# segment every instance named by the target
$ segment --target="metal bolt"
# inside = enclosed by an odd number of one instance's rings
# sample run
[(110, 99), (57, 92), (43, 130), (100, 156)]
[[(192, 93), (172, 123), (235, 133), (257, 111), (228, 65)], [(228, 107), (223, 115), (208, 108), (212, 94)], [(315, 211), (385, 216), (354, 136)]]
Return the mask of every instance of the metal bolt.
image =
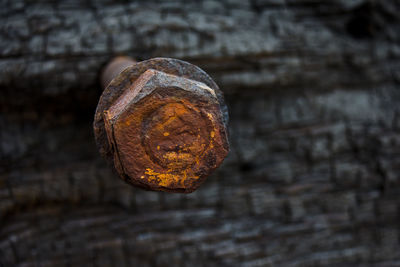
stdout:
[(136, 63), (133, 59), (122, 57), (117, 57), (103, 70), (102, 83), (105, 88), (99, 101), (94, 120), (94, 129), (96, 142), (101, 154), (113, 165), (121, 178), (130, 184), (149, 190), (190, 193), (197, 189), (209, 174), (220, 165), (228, 153), (229, 147), (226, 124), (228, 119), (227, 110), (222, 93), (212, 79), (201, 69), (187, 62), (169, 58), (156, 58)]

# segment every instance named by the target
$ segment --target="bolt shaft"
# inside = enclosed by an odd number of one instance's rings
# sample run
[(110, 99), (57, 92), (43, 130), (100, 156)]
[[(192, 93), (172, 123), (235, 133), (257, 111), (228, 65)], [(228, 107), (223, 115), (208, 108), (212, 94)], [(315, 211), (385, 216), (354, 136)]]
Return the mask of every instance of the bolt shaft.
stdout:
[(124, 56), (120, 56), (112, 59), (103, 69), (101, 75), (101, 83), (103, 90), (106, 88), (109, 83), (125, 69), (130, 66), (136, 63), (137, 63), (137, 61), (130, 57)]

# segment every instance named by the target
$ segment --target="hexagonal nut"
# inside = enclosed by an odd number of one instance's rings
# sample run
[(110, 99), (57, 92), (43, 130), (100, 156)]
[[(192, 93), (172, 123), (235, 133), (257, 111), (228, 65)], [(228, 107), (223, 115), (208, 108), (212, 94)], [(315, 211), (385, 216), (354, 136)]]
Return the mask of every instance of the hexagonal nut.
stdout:
[(198, 188), (208, 175), (221, 164), (229, 150), (227, 135), (217, 97), (213, 89), (200, 82), (150, 69), (142, 74), (103, 114), (108, 141), (112, 148), (115, 168), (126, 181), (140, 187), (153, 190), (175, 192), (191, 192)]

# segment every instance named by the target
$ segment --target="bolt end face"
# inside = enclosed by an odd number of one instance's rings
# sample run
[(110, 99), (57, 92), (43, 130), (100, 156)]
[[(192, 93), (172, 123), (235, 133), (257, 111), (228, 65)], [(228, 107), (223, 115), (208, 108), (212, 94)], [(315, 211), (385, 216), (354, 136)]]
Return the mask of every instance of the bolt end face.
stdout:
[(122, 179), (131, 184), (145, 189), (170, 192), (189, 193), (197, 189), (210, 173), (221, 164), (228, 153), (229, 147), (226, 125), (226, 119), (220, 110), (225, 110), (222, 93), (208, 75), (196, 66), (180, 60), (163, 58), (158, 58), (137, 63), (124, 71), (110, 83), (101, 96), (97, 109), (94, 123), (95, 137), (101, 153), (113, 165)]

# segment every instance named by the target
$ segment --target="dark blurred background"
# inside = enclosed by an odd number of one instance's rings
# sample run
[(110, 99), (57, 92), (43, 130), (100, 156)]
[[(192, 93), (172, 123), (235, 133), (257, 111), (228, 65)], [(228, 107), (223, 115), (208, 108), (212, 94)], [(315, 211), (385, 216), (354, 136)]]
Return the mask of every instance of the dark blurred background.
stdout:
[[(254, 0), (94, 1), (62, 1), (0, 0), (0, 266), (333, 266), (400, 266), (400, 2), (395, 0), (382, 1), (364, 0)], [(99, 155), (94, 142), (92, 123), (96, 105), (102, 90), (98, 81), (100, 69), (112, 57), (121, 53), (141, 60), (159, 56), (179, 58), (200, 66), (216, 81), (224, 93), (230, 110), (230, 131), (231, 151), (224, 163), (196, 192), (187, 195), (147, 192), (124, 184), (110, 169)]]

